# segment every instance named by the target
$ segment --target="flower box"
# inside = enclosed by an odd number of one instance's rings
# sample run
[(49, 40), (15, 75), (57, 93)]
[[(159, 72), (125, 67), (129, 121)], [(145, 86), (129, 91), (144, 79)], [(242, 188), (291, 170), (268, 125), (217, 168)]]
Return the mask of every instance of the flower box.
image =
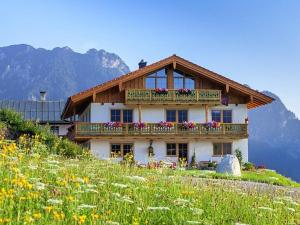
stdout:
[(205, 126), (208, 130), (208, 128), (213, 128), (218, 129), (216, 128), (221, 128), (221, 123), (220, 122), (212, 121), (207, 123), (206, 122)]
[(185, 121), (181, 124), (182, 126), (182, 128), (187, 129), (194, 129), (196, 126), (197, 125), (193, 122), (189, 122)]
[(179, 94), (184, 95), (182, 94), (189, 95), (193, 92), (189, 89), (184, 88), (180, 89), (178, 91)]
[(120, 122), (109, 122), (105, 123), (104, 127), (107, 128), (118, 128), (122, 127), (122, 123)]
[(155, 91), (156, 94), (167, 94), (168, 93), (168, 89), (164, 88), (156, 88)]
[(134, 128), (138, 129), (142, 129), (146, 127), (146, 123), (142, 122), (136, 122), (138, 123), (134, 123)]
[(165, 122), (161, 121), (159, 124), (159, 127), (168, 128), (173, 128), (174, 127), (174, 123), (170, 122)]

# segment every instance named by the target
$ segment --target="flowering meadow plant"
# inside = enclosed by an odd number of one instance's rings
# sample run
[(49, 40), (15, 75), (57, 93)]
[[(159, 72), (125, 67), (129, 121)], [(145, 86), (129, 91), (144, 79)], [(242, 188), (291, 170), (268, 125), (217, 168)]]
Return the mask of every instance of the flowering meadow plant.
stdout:
[(178, 90), (179, 95), (180, 94), (184, 94), (188, 95), (192, 93), (192, 91), (190, 89), (182, 88)]
[(170, 128), (174, 127), (174, 123), (170, 122), (166, 122), (163, 121), (159, 122), (159, 126), (162, 127), (166, 128)]
[(156, 88), (155, 91), (156, 94), (167, 94), (168, 93), (168, 89), (164, 88)]
[(107, 122), (107, 124), (106, 122), (104, 126), (107, 128), (117, 128), (122, 127), (122, 123), (120, 122)]

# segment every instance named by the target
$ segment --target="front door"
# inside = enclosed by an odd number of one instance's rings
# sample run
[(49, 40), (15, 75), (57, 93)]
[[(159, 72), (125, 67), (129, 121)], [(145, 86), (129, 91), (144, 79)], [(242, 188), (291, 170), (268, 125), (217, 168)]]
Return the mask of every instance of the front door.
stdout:
[(188, 144), (184, 143), (179, 143), (178, 146), (178, 157), (179, 161), (186, 161), (188, 164), (187, 159), (188, 161)]

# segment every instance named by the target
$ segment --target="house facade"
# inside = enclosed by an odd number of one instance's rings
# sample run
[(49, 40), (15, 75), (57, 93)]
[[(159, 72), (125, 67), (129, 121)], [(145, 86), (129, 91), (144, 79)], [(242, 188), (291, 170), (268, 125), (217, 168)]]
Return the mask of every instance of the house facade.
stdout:
[(272, 98), (241, 84), (206, 69), (175, 55), (147, 66), (144, 62), (140, 62), (138, 70), (104, 83), (90, 89), (69, 97), (62, 114), (63, 119), (77, 116), (79, 121), (75, 122), (68, 134), (69, 138), (90, 148), (91, 152), (100, 158), (106, 159), (113, 156), (120, 160), (128, 153), (133, 153), (136, 162), (145, 164), (152, 160), (177, 162), (181, 159), (190, 162), (194, 154), (197, 162), (206, 161), (219, 161), (225, 154), (234, 154), (237, 149), (241, 151), (244, 161), (248, 161), (248, 110), (272, 102)]

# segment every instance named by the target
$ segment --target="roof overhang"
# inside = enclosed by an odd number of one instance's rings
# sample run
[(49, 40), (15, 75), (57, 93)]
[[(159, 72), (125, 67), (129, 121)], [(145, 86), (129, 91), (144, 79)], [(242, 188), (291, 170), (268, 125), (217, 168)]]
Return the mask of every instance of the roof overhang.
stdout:
[(94, 99), (97, 94), (104, 91), (128, 81), (155, 71), (167, 66), (173, 66), (173, 68), (180, 67), (186, 68), (196, 74), (200, 74), (205, 77), (219, 83), (223, 84), (227, 87), (238, 91), (249, 96), (249, 102), (247, 105), (248, 109), (250, 109), (270, 103), (275, 99), (239, 83), (207, 69), (195, 64), (176, 55), (174, 55), (157, 62), (134, 71), (116, 78), (107, 82), (101, 84), (87, 90), (78, 93), (68, 98), (67, 102), (64, 108), (62, 115), (62, 120), (69, 117), (76, 113), (75, 109), (79, 104), (84, 102), (89, 99)]

